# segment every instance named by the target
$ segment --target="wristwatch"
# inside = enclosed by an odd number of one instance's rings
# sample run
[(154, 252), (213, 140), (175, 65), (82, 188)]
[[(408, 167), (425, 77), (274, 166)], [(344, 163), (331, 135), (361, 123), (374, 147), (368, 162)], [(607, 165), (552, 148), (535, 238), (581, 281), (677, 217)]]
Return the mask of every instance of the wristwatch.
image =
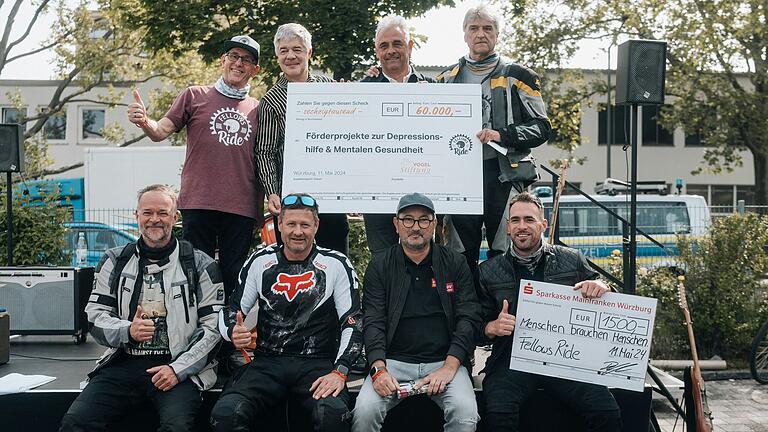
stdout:
[(349, 369), (347, 366), (340, 364), (335, 367), (335, 370), (344, 375), (344, 376), (348, 376), (349, 374)]
[(378, 373), (382, 371), (386, 371), (386, 366), (376, 367), (378, 366), (372, 366), (369, 372), (369, 374), (372, 378)]

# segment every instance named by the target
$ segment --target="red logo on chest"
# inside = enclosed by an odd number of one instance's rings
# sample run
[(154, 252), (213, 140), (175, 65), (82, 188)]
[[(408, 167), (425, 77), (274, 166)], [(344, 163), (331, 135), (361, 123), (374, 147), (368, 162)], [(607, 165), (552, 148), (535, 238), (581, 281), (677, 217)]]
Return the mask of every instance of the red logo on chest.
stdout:
[(290, 303), (300, 292), (305, 292), (311, 289), (315, 286), (314, 273), (312, 270), (299, 275), (293, 275), (282, 273), (278, 274), (277, 278), (277, 282), (272, 285), (271, 290), (274, 294), (283, 294)]

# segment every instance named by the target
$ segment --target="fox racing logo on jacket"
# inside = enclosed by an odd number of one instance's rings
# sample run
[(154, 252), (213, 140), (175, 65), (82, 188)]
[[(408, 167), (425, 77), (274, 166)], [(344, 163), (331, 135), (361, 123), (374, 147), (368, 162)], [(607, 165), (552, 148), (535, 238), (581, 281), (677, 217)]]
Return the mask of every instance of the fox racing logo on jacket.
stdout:
[(279, 273), (277, 277), (277, 281), (272, 285), (271, 290), (274, 294), (284, 294), (286, 298), (290, 303), (300, 292), (305, 292), (310, 290), (316, 285), (314, 276), (314, 271), (309, 271), (298, 275), (294, 275), (283, 273)]

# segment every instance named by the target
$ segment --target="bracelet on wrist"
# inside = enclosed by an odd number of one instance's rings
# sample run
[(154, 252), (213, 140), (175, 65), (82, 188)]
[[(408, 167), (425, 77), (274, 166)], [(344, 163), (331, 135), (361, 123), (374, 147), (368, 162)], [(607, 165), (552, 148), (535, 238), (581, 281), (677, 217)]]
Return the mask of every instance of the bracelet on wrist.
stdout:
[(382, 374), (386, 372), (386, 370), (385, 368), (381, 368), (372, 375), (372, 381), (375, 382)]
[(347, 380), (347, 375), (346, 375), (338, 370), (335, 369), (331, 371), (334, 375), (335, 374), (340, 377), (345, 381)]

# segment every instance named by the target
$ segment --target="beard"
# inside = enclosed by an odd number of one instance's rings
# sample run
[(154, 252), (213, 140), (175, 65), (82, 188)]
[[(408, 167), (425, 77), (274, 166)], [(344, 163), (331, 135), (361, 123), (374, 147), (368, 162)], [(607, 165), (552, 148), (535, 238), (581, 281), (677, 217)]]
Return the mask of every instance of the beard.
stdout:
[(410, 235), (401, 242), (403, 246), (407, 248), (412, 250), (419, 251), (425, 249), (429, 244), (429, 240), (425, 237), (423, 235), (415, 238)]
[(163, 245), (169, 241), (171, 236), (171, 229), (163, 225), (145, 225), (140, 231), (141, 236), (146, 240), (152, 243)]
[(512, 241), (516, 251), (527, 254), (536, 251), (540, 247), (541, 241), (541, 236), (534, 236), (533, 234), (523, 240), (513, 235)]

